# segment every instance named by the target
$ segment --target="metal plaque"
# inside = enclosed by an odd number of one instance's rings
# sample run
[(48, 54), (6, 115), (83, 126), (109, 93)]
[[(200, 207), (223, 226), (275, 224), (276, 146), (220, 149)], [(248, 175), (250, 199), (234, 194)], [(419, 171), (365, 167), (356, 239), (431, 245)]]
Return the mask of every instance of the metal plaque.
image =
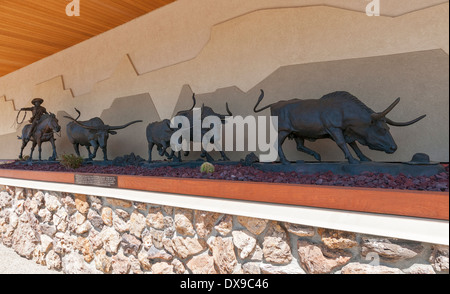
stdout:
[(75, 174), (75, 184), (92, 186), (105, 187), (114, 187), (114, 188), (118, 187), (118, 185), (117, 176), (107, 176), (99, 175), (79, 174)]

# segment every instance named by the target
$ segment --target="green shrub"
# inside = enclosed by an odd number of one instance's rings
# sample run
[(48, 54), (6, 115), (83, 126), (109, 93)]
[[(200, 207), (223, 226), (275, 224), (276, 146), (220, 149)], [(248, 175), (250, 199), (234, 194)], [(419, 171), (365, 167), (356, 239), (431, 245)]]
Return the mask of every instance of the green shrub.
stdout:
[(213, 173), (215, 169), (213, 164), (209, 163), (210, 162), (206, 162), (202, 164), (200, 168), (201, 173), (205, 173), (210, 174), (208, 173)]
[(29, 155), (25, 155), (25, 157), (24, 155), (22, 159), (17, 159), (20, 161), (27, 161), (29, 159)]
[(68, 154), (63, 154), (60, 160), (60, 164), (67, 168), (75, 169), (80, 168), (83, 162), (83, 158), (72, 154), (66, 155)]

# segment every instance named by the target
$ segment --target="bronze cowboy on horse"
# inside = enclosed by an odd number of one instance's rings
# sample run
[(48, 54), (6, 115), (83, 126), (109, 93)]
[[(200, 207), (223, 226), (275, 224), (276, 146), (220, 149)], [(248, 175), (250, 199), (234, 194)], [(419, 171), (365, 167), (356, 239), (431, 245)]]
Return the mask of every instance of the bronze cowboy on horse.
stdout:
[(29, 159), (32, 160), (32, 154), (37, 144), (38, 146), (39, 156), (39, 160), (41, 160), (41, 153), (42, 149), (41, 146), (42, 142), (50, 141), (53, 149), (53, 154), (48, 160), (56, 160), (57, 157), (55, 144), (54, 132), (59, 132), (61, 128), (55, 115), (51, 113), (48, 113), (44, 106), (40, 106), (43, 102), (43, 98), (34, 98), (31, 103), (35, 106), (22, 108), (19, 111), (32, 111), (32, 118), (28, 121), (31, 123), (25, 126), (22, 131), (22, 136), (17, 138), (22, 139), (22, 145), (19, 159), (23, 159), (23, 150), (30, 140), (33, 143)]
[(48, 113), (45, 107), (41, 106), (41, 104), (45, 101), (41, 98), (34, 98), (31, 103), (35, 106), (31, 107), (22, 108), (19, 110), (24, 111), (30, 111), (32, 112), (32, 116), (29, 121), (31, 123), (31, 127), (29, 128), (29, 132), (24, 136), (27, 136), (22, 138), (28, 140), (29, 140), (31, 136), (34, 132), (37, 124), (41, 118), (43, 114), (48, 114)]

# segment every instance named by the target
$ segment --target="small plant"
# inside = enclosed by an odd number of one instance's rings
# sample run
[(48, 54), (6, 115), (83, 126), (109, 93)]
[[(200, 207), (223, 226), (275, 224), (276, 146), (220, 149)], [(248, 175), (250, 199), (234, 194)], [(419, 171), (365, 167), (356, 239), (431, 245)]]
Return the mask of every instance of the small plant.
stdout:
[(75, 169), (80, 168), (83, 162), (83, 158), (72, 154), (66, 155), (68, 154), (63, 154), (60, 161), (60, 164), (67, 168)]
[(19, 157), (19, 161), (28, 161), (29, 159), (29, 155), (25, 155), (24, 157), (20, 159)]
[(210, 174), (208, 173), (213, 173), (215, 169), (213, 164), (209, 163), (210, 162), (206, 162), (202, 164), (200, 168), (201, 173), (205, 173)]

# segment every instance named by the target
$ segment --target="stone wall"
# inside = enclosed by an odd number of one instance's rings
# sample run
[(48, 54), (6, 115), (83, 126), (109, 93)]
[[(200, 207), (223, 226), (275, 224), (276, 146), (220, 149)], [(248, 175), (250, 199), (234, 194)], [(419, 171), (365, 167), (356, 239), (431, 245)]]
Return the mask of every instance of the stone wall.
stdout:
[(284, 274), (327, 273), (335, 274), (370, 273), (408, 274), (425, 273), (449, 273), (448, 246), (436, 245), (304, 226), (296, 224), (173, 207), (86, 195), (41, 191), (8, 186), (0, 186), (0, 243), (15, 250), (20, 255), (50, 269), (68, 273), (101, 273), (124, 274), (129, 273), (178, 274), (189, 273), (216, 274), (244, 273), (253, 274), (278, 273)]

